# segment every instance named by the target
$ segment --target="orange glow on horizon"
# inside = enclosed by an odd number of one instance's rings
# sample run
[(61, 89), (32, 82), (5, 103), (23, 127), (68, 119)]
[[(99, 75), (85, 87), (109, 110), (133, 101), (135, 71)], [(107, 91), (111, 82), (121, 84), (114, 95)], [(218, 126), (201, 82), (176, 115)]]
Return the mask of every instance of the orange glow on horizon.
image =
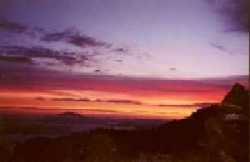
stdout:
[[(172, 119), (180, 119), (188, 116), (198, 108), (198, 106), (194, 104), (203, 103), (219, 102), (226, 92), (219, 91), (212, 93), (208, 92), (194, 93), (189, 93), (185, 92), (181, 93), (174, 92), (170, 93), (164, 93), (160, 92), (156, 95), (155, 93), (148, 93), (142, 94), (113, 92), (73, 90), (52, 90), (48, 91), (10, 91), (1, 91), (0, 94), (1, 100), (0, 107), (14, 107), (36, 109), (42, 113), (42, 111), (46, 110), (46, 112), (59, 111), (75, 111), (79, 113), (87, 115), (121, 117), (149, 118)], [(116, 103), (108, 102), (113, 100), (122, 101), (137, 101), (141, 104), (125, 103), (121, 102)], [(72, 101), (56, 101), (55, 98), (57, 99), (72, 98)], [(80, 98), (87, 98), (87, 101), (76, 101)], [(19, 108), (14, 111), (20, 110)], [(101, 102), (97, 100), (103, 100)]]

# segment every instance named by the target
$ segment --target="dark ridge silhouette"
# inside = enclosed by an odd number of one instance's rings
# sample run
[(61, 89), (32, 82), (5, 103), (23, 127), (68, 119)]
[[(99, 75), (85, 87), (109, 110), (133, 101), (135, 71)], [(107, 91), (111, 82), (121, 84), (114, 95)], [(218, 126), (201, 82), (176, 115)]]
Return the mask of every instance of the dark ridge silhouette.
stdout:
[[(36, 138), (28, 140), (22, 143), (16, 143), (6, 140), (0, 142), (0, 161), (7, 162), (99, 162), (192, 162), (246, 162), (250, 159), (248, 158), (249, 148), (249, 118), (242, 109), (249, 102), (247, 98), (248, 92), (240, 84), (235, 84), (231, 90), (224, 99), (221, 104), (216, 104), (199, 109), (186, 119), (172, 121), (150, 129), (123, 130), (103, 129), (99, 129), (92, 131), (73, 134), (56, 138)], [(69, 112), (65, 115), (74, 116), (76, 115)], [(249, 109), (248, 106), (243, 109)]]

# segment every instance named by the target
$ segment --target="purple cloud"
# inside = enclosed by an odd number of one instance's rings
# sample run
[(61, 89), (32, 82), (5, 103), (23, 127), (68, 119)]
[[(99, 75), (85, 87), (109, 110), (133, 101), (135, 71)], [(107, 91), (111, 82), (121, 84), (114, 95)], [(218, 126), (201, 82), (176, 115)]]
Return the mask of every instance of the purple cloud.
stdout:
[(5, 55), (1, 55), (0, 53), (0, 60), (5, 61), (13, 61), (26, 63), (28, 62), (32, 62), (32, 59), (36, 58), (40, 58), (53, 59), (58, 61), (66, 65), (73, 65), (79, 63), (83, 64), (85, 61), (89, 60), (89, 58), (81, 53), (80, 57), (78, 53), (61, 51), (54, 50), (49, 48), (41, 47), (33, 47), (13, 46), (0, 46), (0, 52), (4, 54)]
[(103, 47), (110, 48), (111, 44), (108, 43), (103, 41), (98, 40), (94, 38), (81, 33), (76, 29), (68, 29), (63, 31), (55, 32), (49, 32), (41, 28), (27, 26), (20, 23), (7, 20), (3, 19), (4, 20), (0, 20), (0, 31), (4, 32), (15, 33), (19, 34), (23, 33), (27, 35), (32, 37), (36, 36), (36, 33), (38, 33), (41, 41), (50, 42), (65, 42), (72, 45), (83, 48), (90, 47)]
[(107, 47), (111, 46), (107, 43), (102, 41), (100, 41), (92, 37), (90, 37), (80, 33), (80, 32), (76, 30), (72, 30), (70, 29), (60, 32), (53, 32), (45, 34), (41, 39), (42, 40), (48, 42), (56, 42), (61, 41), (66, 42), (75, 46), (83, 48), (90, 47)]
[(9, 32), (19, 33), (23, 33), (27, 31), (28, 29), (28, 27), (24, 25), (14, 22), (7, 20), (0, 20), (0, 31)]
[[(80, 32), (79, 30), (72, 28), (61, 31), (52, 31), (37, 27), (33, 27), (28, 25), (23, 25), (19, 23), (5, 20), (0, 25), (0, 34), (1, 30), (5, 32), (3, 36), (6, 39), (2, 39), (3, 45), (0, 45), (0, 55), (2, 57), (2, 61), (7, 61), (4, 55), (7, 55), (12, 57), (24, 57), (30, 60), (29, 62), (49, 67), (53, 67), (57, 68), (59, 64), (69, 66), (79, 65), (85, 67), (93, 66), (92, 72), (102, 74), (106, 69), (100, 69), (99, 65), (103, 63), (103, 57), (97, 57), (99, 56), (110, 55), (105, 61), (122, 63), (124, 58), (130, 55), (134, 55), (134, 53), (127, 48), (116, 46), (111, 44), (86, 35)], [(70, 50), (61, 49), (59, 50), (50, 47), (59, 47), (62, 45)], [(10, 38), (5, 33), (9, 33), (13, 33)], [(73, 47), (80, 47), (80, 49), (76, 49)], [(19, 61), (19, 63), (24, 62), (26, 61)], [(20, 40), (24, 40), (24, 42), (20, 42)], [(15, 60), (11, 59), (12, 63)], [(19, 58), (15, 61), (21, 60)]]

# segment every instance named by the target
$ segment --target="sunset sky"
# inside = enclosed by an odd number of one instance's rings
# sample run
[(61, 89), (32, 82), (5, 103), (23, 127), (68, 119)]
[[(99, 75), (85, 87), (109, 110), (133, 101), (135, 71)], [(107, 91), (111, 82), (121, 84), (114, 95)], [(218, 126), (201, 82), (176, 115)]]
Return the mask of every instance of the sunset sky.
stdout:
[(0, 4), (0, 111), (12, 110), (16, 111), (46, 113), (55, 113), (65, 111), (75, 111), (82, 114), (100, 116), (139, 118), (154, 118), (173, 119), (186, 117), (198, 108), (209, 103), (220, 102), (234, 83), (239, 82), (248, 87), (249, 55), (249, 33), (247, 0), (109, 0), (19, 0), (2, 0)]

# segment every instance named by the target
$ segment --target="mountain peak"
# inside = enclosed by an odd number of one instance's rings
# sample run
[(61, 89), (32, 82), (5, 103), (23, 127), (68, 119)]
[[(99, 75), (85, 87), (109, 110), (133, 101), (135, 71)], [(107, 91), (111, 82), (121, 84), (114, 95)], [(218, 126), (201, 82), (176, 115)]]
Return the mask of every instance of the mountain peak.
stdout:
[(223, 104), (232, 105), (243, 107), (243, 108), (248, 107), (249, 99), (248, 92), (245, 88), (245, 87), (238, 83), (236, 83), (225, 97), (222, 102)]
[(235, 83), (232, 88), (231, 91), (237, 91), (241, 92), (245, 91), (245, 90), (244, 86), (239, 83)]

